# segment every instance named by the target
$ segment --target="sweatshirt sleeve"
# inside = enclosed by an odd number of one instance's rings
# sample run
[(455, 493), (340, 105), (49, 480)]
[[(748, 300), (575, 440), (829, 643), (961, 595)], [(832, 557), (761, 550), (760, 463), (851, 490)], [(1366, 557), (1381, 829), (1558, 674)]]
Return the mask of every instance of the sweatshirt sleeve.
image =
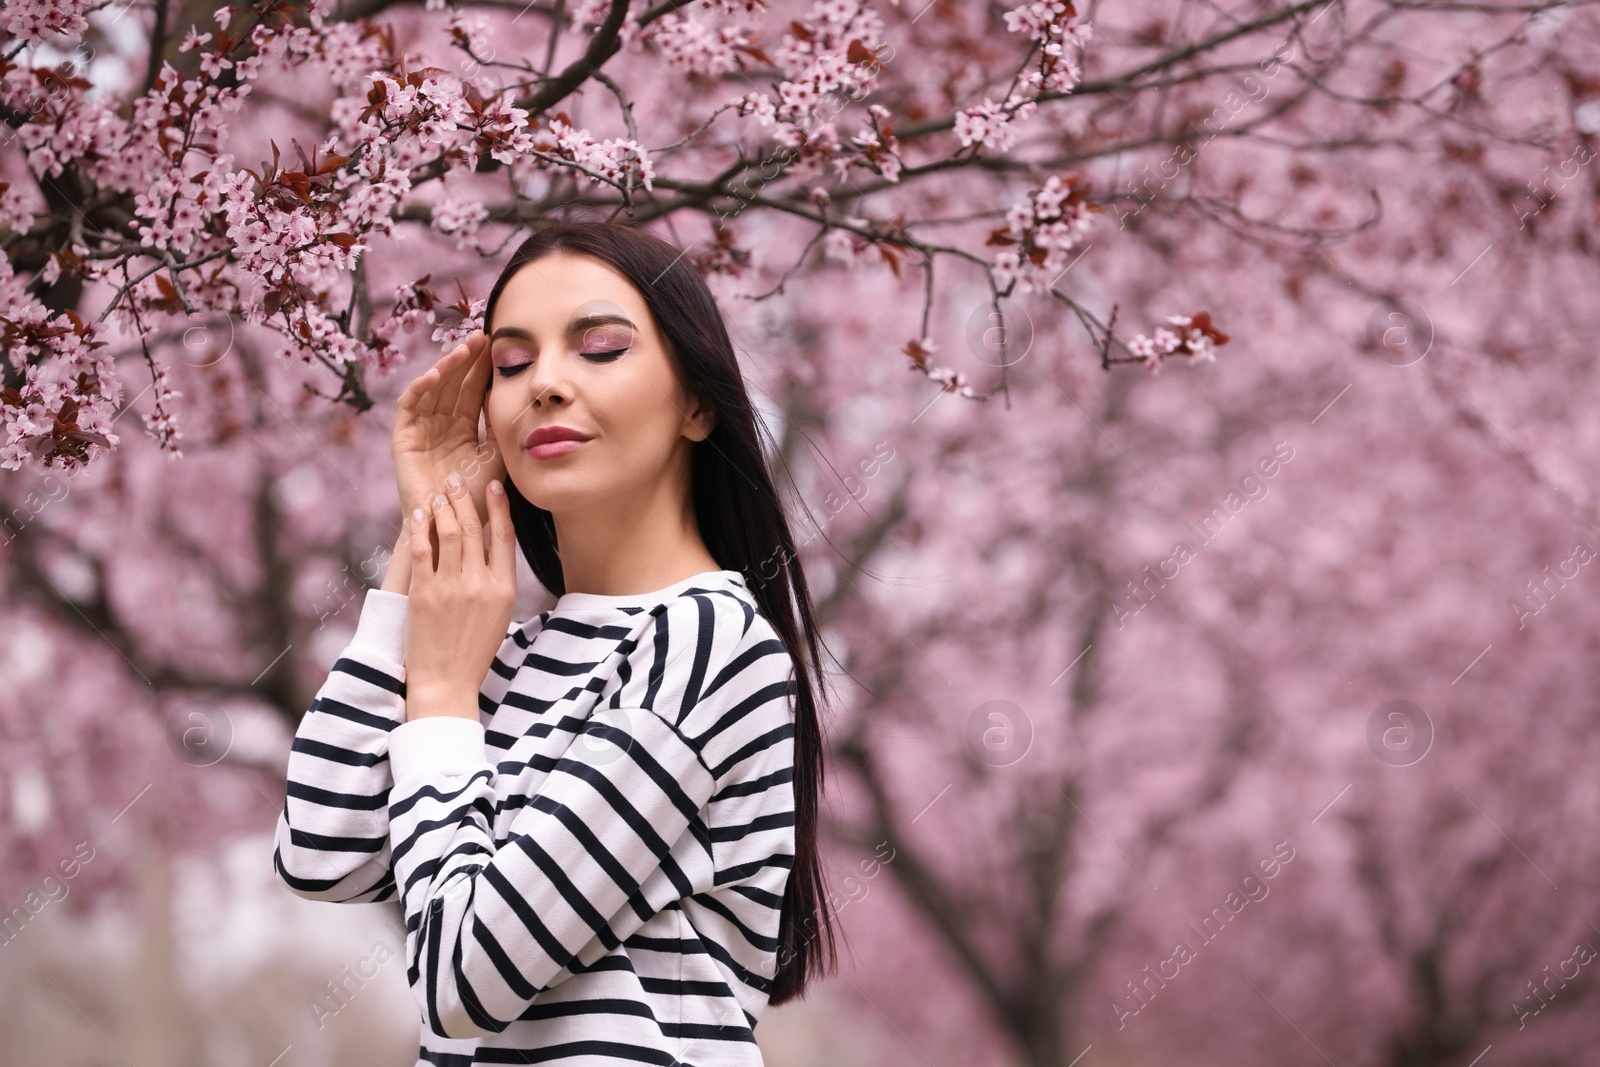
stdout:
[(395, 781), (389, 802), (394, 865), (406, 916), (408, 977), (426, 1028), (443, 1037), (478, 1037), (501, 1032), (546, 991), (617, 947), (655, 913), (675, 900), (713, 888), (715, 869), (703, 812), (719, 780), (706, 762), (705, 741), (729, 709), (721, 698), (700, 699), (721, 667), (729, 663), (750, 621), (746, 607), (728, 596), (692, 594), (669, 600), (641, 633), (561, 757), (551, 760), (539, 788), (516, 812), (504, 842), (497, 845), (491, 826), (496, 800), (496, 769), (486, 758), (483, 726), (469, 719), (447, 715), (416, 719), (396, 728), (390, 742)]
[(404, 648), (407, 596), (396, 592), (368, 589), (354, 634), (297, 726), (288, 761), (285, 805), (276, 824), (274, 864), (280, 879), (297, 895), (321, 901), (360, 903), (390, 899), (394, 894), (388, 837), (388, 801), (391, 783), (388, 749), (389, 735), (405, 718)]

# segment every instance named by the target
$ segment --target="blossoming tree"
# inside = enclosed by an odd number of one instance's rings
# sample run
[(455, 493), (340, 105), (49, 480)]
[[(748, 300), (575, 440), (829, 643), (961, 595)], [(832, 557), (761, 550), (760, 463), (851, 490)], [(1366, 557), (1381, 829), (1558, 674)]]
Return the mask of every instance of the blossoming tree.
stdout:
[[(277, 357), (320, 367), (332, 401), (367, 407), (370, 377), (387, 376), (405, 356), (404, 335), (421, 329), (443, 343), (473, 328), (482, 296), (451, 289), (436, 273), (400, 270), (399, 244), (421, 240), (493, 259), (510, 230), (572, 201), (603, 202), (641, 222), (691, 213), (714, 218), (715, 240), (695, 254), (701, 269), (738, 274), (751, 259), (732, 223), (746, 211), (805, 220), (831, 255), (932, 271), (940, 253), (984, 263), (995, 295), (1048, 289), (1099, 209), (1077, 175), (1053, 175), (1019, 196), (983, 246), (931, 244), (910, 231), (921, 220), (870, 211), (875, 191), (902, 191), (1004, 158), (1023, 131), (1060, 129), (1051, 112), (1076, 89), (1092, 27), (1069, 3), (1035, 2), (1006, 13), (1011, 84), (935, 119), (929, 101), (903, 100), (904, 117), (869, 97), (904, 95), (885, 18), (863, 3), (816, 3), (763, 44), (776, 19), (756, 0), (636, 9), (618, 0), (505, 13), (461, 4), (433, 18), (398, 5), (260, 2), (216, 7), (200, 25), (181, 22), (198, 7), (157, 8), (144, 78), (104, 56), (126, 4), (11, 4), (2, 92), (7, 136), (16, 148), (0, 201), (8, 253), (0, 282), (6, 346), (4, 467), (79, 468), (121, 439), (111, 426), (130, 374), (103, 350), (120, 338), (134, 338), (152, 397), (144, 422), (161, 447), (178, 455), (179, 422), (164, 335), (224, 317), (276, 336)], [(1104, 332), (1105, 357), (1151, 362), (1173, 353), (1206, 356), (1223, 335), (1201, 322), (1128, 345)], [(606, 72), (643, 54), (682, 91), (653, 94)], [(934, 345), (920, 336), (904, 347), (914, 366), (950, 389), (976, 395), (960, 372), (928, 362)], [(569, 115), (583, 91), (613, 93), (615, 107), (581, 124)], [(620, 125), (617, 137), (590, 130)]]

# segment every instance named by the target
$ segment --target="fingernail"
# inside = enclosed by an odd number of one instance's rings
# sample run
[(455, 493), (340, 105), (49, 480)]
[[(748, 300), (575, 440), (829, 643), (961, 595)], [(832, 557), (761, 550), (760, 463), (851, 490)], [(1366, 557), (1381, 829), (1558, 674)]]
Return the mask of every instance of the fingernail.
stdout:
[(504, 495), (504, 490), (499, 480), (495, 479), (490, 481), (488, 488), (490, 492), (497, 496)]
[(457, 491), (461, 488), (463, 481), (461, 476), (457, 471), (452, 471), (447, 476), (445, 480), (447, 486), (452, 492)]
[(413, 509), (412, 516), (415, 522), (420, 523), (424, 522), (425, 515), (423, 510), (420, 506)]
[(448, 505), (448, 499), (442, 494), (436, 496), (433, 503), (436, 509), (441, 509)]

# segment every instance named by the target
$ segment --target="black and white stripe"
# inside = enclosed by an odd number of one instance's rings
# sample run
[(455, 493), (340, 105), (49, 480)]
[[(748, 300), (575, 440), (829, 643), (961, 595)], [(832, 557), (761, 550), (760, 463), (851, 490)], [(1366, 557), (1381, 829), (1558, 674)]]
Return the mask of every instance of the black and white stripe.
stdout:
[[(553, 609), (510, 630), (482, 687), (478, 720), (443, 715), (405, 721), (403, 673), (404, 596), (370, 590), (354, 637), (297, 730), (274, 861), (285, 884), (305, 897), (344, 902), (401, 899), (406, 917), (408, 977), (424, 1021), (418, 1063), (689, 1063), (713, 1067), (761, 1063), (752, 1032), (772, 988), (779, 910), (794, 851), (792, 661), (736, 571), (717, 570), (638, 598), (568, 594)], [(476, 1040), (470, 1061), (444, 1038)]]

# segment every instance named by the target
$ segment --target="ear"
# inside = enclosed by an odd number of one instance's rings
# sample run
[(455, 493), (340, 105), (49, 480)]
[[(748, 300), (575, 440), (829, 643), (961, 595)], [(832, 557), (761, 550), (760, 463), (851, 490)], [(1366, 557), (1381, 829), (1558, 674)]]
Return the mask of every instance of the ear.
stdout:
[(694, 406), (688, 416), (688, 425), (683, 432), (685, 436), (696, 442), (705, 440), (716, 426), (717, 414), (709, 399), (703, 391), (696, 389), (691, 394)]

